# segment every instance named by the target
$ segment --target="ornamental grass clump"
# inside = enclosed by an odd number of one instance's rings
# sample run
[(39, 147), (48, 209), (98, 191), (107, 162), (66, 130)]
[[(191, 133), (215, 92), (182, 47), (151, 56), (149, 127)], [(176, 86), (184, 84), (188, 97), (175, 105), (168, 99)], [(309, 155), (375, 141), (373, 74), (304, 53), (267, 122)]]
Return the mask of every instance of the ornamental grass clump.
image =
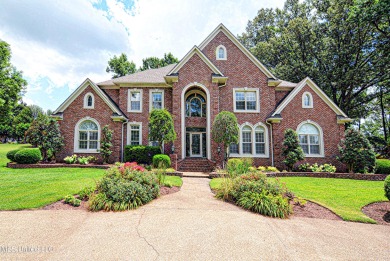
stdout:
[(101, 210), (108, 211), (121, 211), (135, 209), (145, 204), (158, 197), (159, 193), (159, 186), (157, 177), (152, 173), (144, 171), (146, 170), (135, 162), (129, 163), (128, 162), (108, 169), (105, 175), (97, 185), (97, 191), (91, 195), (89, 202), (89, 209), (92, 211), (97, 211)]
[(265, 174), (257, 172), (249, 172), (234, 178), (225, 178), (222, 182), (220, 187), (216, 192), (216, 197), (223, 200), (235, 203), (237, 205), (254, 212), (273, 217), (286, 218), (292, 213), (292, 209), (289, 203), (288, 193), (287, 189), (280, 184), (278, 180), (270, 181), (267, 179)]

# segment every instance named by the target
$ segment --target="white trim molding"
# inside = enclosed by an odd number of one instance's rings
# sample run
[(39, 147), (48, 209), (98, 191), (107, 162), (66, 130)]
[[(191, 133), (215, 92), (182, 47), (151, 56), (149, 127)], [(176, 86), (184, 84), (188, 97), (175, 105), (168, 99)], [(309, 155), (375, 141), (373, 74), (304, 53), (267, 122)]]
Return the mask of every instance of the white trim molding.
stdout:
[(203, 50), (211, 40), (215, 38), (219, 32), (222, 32), (247, 56), (268, 78), (271, 78), (276, 79), (276, 77), (258, 60), (257, 59), (249, 50), (245, 48), (231, 32), (221, 23), (214, 30), (199, 46), (200, 50)]
[(162, 94), (162, 98), (161, 103), (162, 104), (161, 109), (164, 109), (165, 108), (164, 101), (164, 96), (165, 94), (163, 89), (150, 89), (149, 92), (149, 111), (150, 113), (153, 109), (153, 93), (160, 93)]
[(88, 78), (66, 99), (53, 113), (54, 114), (62, 113), (89, 85), (101, 99), (108, 105), (111, 110), (124, 120), (126, 120), (126, 118), (122, 113), (120, 110), (98, 86)]
[[(94, 109), (94, 105), (95, 101), (94, 96), (91, 92), (87, 92), (89, 93), (86, 93), (84, 97), (84, 101), (83, 108), (86, 109)], [(88, 106), (88, 97), (91, 97), (92, 101), (92, 102), (91, 106)]]
[(321, 158), (325, 157), (324, 149), (325, 145), (324, 143), (323, 132), (321, 126), (317, 123), (313, 121), (309, 120), (307, 120), (302, 122), (297, 126), (297, 127), (296, 131), (298, 135), (298, 139), (299, 137), (299, 131), (302, 126), (306, 124), (310, 124), (317, 128), (317, 129), (319, 133), (319, 148), (320, 154), (305, 154), (305, 157), (310, 158)]
[(127, 125), (127, 139), (126, 144), (128, 145), (132, 145), (130, 144), (131, 126), (139, 126), (139, 145), (140, 145), (144, 144), (141, 142), (143, 141), (142, 138), (143, 137), (142, 134), (142, 122), (138, 122), (132, 121), (134, 122), (128, 122)]
[(178, 73), (181, 68), (187, 63), (190, 58), (196, 54), (200, 57), (203, 61), (213, 72), (214, 73), (219, 75), (224, 76), (220, 70), (209, 60), (197, 46), (194, 46), (181, 60), (168, 74), (169, 75), (173, 74)]
[(349, 119), (347, 115), (325, 94), (309, 77), (307, 77), (299, 83), (298, 84), (288, 95), (283, 101), (276, 109), (273, 113), (270, 118), (273, 116), (280, 114), (283, 110), (293, 99), (302, 89), (306, 85), (310, 87), (337, 115), (340, 115), (346, 118), (350, 121), (353, 119)]
[[(143, 109), (143, 89), (128, 88), (128, 98), (127, 102), (128, 106), (127, 111), (129, 112), (138, 113), (142, 113)], [(136, 93), (137, 91), (140, 95), (140, 109), (138, 110), (132, 110), (131, 107), (131, 93)]]
[[(223, 45), (219, 45), (216, 49), (216, 60), (227, 60), (227, 54), (226, 47)], [(221, 47), (223, 50), (223, 54), (224, 54), (222, 58), (219, 57), (219, 51)]]
[[(95, 119), (88, 116), (79, 120), (76, 124), (74, 130), (74, 153), (91, 153), (95, 154), (99, 153), (100, 147), (100, 137), (101, 128), (99, 122)], [(87, 121), (88, 120), (93, 122), (97, 125), (98, 129), (98, 132), (97, 149), (80, 149), (79, 146), (79, 125), (85, 121)]]
[[(254, 125), (248, 122), (246, 122), (240, 125), (239, 126), (239, 144), (238, 142), (239, 149), (239, 153), (231, 153), (230, 156), (233, 157), (244, 157), (263, 158), (269, 158), (269, 135), (268, 128), (264, 123), (260, 122), (259, 122)], [(245, 126), (247, 126), (251, 128), (251, 135), (252, 153), (250, 154), (246, 153), (245, 155), (243, 152), (242, 143), (243, 145), (242, 135), (242, 131)], [(265, 153), (263, 154), (256, 154), (256, 128), (261, 126), (264, 130), (264, 135)]]
[[(313, 108), (314, 101), (313, 100), (312, 94), (309, 92), (304, 92), (302, 95), (302, 108)], [(308, 96), (309, 98), (309, 105), (306, 105), (305, 102), (305, 97)]]
[[(259, 88), (250, 88), (246, 87), (242, 88), (241, 87), (239, 88), (233, 88), (233, 111), (236, 113), (259, 113), (260, 111), (260, 101)], [(255, 92), (256, 102), (256, 109), (254, 110), (246, 110), (248, 109), (241, 110), (237, 110), (236, 105), (236, 92)], [(247, 102), (245, 98), (245, 107)]]
[(210, 105), (210, 100), (211, 98), (210, 93), (206, 86), (200, 83), (194, 82), (185, 86), (182, 91), (181, 96), (181, 134), (182, 158), (183, 160), (186, 156), (186, 132), (185, 119), (186, 115), (185, 108), (185, 101), (186, 103), (185, 97), (187, 90), (195, 86), (200, 88), (205, 92), (206, 96), (206, 104), (207, 108), (206, 119), (207, 124), (206, 127), (206, 139), (207, 145), (206, 143), (207, 151), (207, 158), (211, 160), (211, 146), (210, 127), (211, 127), (210, 123), (211, 119), (209, 118), (211, 117), (210, 110), (211, 112)]

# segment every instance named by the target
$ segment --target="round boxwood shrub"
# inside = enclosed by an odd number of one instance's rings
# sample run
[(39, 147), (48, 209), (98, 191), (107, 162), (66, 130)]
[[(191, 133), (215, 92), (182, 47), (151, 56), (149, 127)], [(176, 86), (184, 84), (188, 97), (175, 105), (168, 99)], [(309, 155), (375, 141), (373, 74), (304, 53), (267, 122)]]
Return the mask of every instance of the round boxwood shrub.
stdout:
[(162, 154), (158, 154), (153, 156), (153, 166), (156, 168), (169, 168), (171, 165), (171, 161), (168, 155)]
[(390, 201), (390, 174), (385, 180), (384, 185), (385, 195)]
[(39, 149), (37, 148), (25, 148), (27, 149), (23, 149), (17, 152), (14, 157), (16, 162), (20, 164), (34, 164), (41, 160), (41, 153)]
[(11, 162), (15, 162), (15, 154), (19, 151), (21, 150), (19, 149), (14, 149), (16, 150), (12, 150), (7, 153), (6, 156)]
[(379, 174), (390, 174), (390, 160), (388, 159), (376, 159), (376, 173)]

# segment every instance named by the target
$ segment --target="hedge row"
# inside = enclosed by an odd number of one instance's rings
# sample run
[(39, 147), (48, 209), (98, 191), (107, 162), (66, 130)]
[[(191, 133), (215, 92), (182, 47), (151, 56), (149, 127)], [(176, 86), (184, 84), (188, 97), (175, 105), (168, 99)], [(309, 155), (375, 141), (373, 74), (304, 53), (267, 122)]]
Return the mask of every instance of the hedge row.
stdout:
[(156, 146), (133, 145), (127, 145), (126, 147), (125, 145), (124, 156), (124, 161), (127, 162), (136, 162), (139, 164), (146, 164), (150, 165), (152, 164), (153, 156), (161, 153), (160, 147)]
[(377, 159), (376, 162), (376, 173), (379, 174), (390, 174), (390, 160), (388, 159)]

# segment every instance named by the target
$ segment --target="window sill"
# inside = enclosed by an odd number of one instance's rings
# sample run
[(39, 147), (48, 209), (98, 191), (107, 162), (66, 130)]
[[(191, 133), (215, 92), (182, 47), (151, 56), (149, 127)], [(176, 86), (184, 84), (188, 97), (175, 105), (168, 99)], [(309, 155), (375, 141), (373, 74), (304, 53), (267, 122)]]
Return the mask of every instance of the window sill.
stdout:
[(137, 113), (142, 113), (142, 111), (140, 110), (129, 110), (126, 112)]
[(94, 107), (82, 107), (85, 109), (94, 109)]
[(250, 158), (250, 157), (255, 158), (269, 158), (269, 155), (259, 154), (230, 154), (229, 157), (235, 157)]
[(99, 153), (98, 149), (89, 150), (85, 149), (76, 149), (75, 148), (74, 153), (84, 153), (93, 154), (97, 154)]
[(235, 108), (234, 113), (260, 113), (260, 110), (236, 110)]
[(323, 158), (326, 156), (319, 154), (305, 154), (305, 158)]

